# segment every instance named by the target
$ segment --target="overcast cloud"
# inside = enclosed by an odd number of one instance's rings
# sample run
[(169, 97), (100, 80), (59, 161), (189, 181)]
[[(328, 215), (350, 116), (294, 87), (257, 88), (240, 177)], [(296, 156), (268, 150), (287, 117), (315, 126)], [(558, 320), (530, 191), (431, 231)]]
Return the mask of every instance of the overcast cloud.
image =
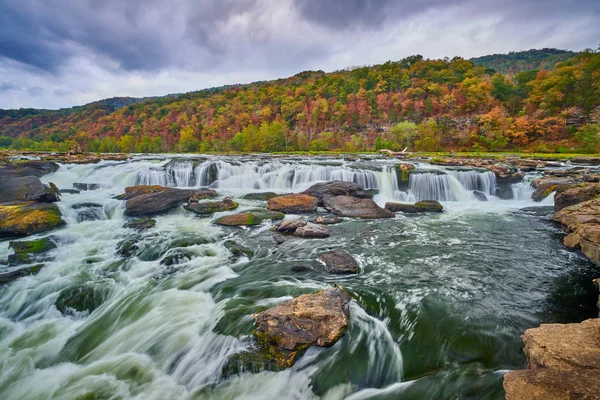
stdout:
[(0, 108), (52, 108), (69, 107), (113, 96), (152, 96), (183, 92), (221, 85), (285, 77), (307, 69), (335, 70), (353, 65), (375, 64), (416, 54), (431, 58), (461, 56), (466, 58), (487, 54), (546, 47), (580, 50), (600, 46), (600, 2), (589, 0), (558, 1), (516, 0), (491, 1), (485, 0), (223, 0), (0, 0)]

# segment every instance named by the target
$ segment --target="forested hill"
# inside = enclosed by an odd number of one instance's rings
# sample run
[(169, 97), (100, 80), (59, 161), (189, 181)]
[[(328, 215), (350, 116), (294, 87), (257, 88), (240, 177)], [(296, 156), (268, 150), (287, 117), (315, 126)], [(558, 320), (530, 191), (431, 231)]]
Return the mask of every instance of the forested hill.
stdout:
[(572, 51), (545, 48), (538, 50), (534, 49), (526, 51), (515, 52), (511, 52), (507, 54), (494, 54), (469, 59), (476, 65), (479, 65), (503, 74), (514, 74), (525, 71), (534, 70), (550, 70), (558, 63), (573, 57), (577, 54)]
[[(306, 71), (285, 79), (209, 89), (178, 95), (145, 99), (115, 98), (69, 109), (53, 111), (32, 109), (0, 111), (0, 146), (17, 149), (66, 150), (75, 145), (90, 151), (116, 152), (211, 151), (298, 151), (315, 150), (365, 151), (385, 148), (429, 151), (450, 150), (489, 150), (578, 151), (593, 152), (599, 149), (600, 97), (600, 53), (589, 51), (576, 54), (562, 51), (545, 49), (523, 53), (541, 52), (547, 56), (534, 57), (514, 56), (521, 53), (490, 57), (485, 66), (463, 59), (426, 60), (417, 55), (379, 65), (331, 72)], [(524, 68), (533, 68), (504, 75), (493, 70), (517, 71)]]

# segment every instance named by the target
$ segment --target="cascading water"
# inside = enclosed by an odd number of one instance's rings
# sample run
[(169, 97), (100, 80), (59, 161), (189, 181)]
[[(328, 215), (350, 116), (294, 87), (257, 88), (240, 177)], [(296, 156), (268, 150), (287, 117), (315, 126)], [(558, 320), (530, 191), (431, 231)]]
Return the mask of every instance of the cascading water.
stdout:
[[(22, 240), (51, 236), (57, 247), (43, 255), (41, 272), (0, 287), (0, 397), (4, 400), (102, 398), (135, 399), (304, 399), (453, 398), (460, 394), (470, 398), (503, 399), (502, 376), (504, 370), (525, 367), (520, 334), (543, 321), (568, 322), (585, 319), (594, 309), (596, 294), (592, 291), (589, 310), (582, 296), (576, 298), (563, 316), (554, 301), (588, 292), (588, 283), (599, 274), (577, 256), (559, 248), (556, 228), (535, 216), (530, 198), (472, 203), (471, 191), (478, 190), (493, 198), (495, 183), (488, 173), (421, 166), (405, 187), (399, 184), (395, 166), (388, 159), (354, 163), (336, 159), (322, 160), (289, 158), (266, 162), (255, 158), (169, 159), (160, 158), (82, 165), (61, 165), (58, 171), (41, 178), (64, 189), (78, 182), (100, 184), (100, 189), (62, 195), (59, 205), (66, 227)], [(126, 227), (125, 202), (113, 198), (127, 187), (136, 184), (164, 184), (172, 186), (215, 186), (221, 197), (259, 190), (298, 192), (314, 182), (336, 179), (352, 181), (380, 191), (378, 203), (408, 197), (446, 201), (444, 214), (398, 215), (391, 219), (367, 221), (347, 219), (332, 227), (332, 236), (322, 239), (291, 238), (279, 246), (273, 243), (270, 223), (247, 229), (221, 227), (212, 223), (221, 213), (204, 219), (180, 207), (154, 217), (157, 225), (142, 232)], [(310, 347), (289, 370), (228, 375), (223, 371), (231, 356), (254, 348), (252, 315), (288, 299), (330, 287), (334, 281), (353, 294), (348, 328), (338, 342), (329, 348)], [(360, 265), (360, 273), (341, 277), (327, 273), (317, 261), (321, 253), (340, 248), (352, 253)], [(57, 304), (66, 292), (78, 295), (92, 288), (94, 307), (83, 311), (59, 310)], [(15, 268), (5, 261), (12, 252), (7, 241), (0, 241), (0, 273)], [(238, 197), (239, 208), (229, 214), (265, 205)], [(231, 242), (251, 250), (249, 255), (233, 254)], [(293, 272), (296, 265), (306, 266), (306, 272)]]

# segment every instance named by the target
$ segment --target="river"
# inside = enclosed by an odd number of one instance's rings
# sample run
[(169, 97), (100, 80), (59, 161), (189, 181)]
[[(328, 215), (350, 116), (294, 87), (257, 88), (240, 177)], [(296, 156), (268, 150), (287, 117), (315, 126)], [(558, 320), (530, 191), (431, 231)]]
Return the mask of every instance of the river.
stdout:
[[(503, 399), (502, 379), (505, 371), (526, 367), (520, 336), (525, 329), (547, 322), (576, 322), (598, 315), (595, 306), (597, 293), (590, 282), (600, 271), (585, 259), (561, 246), (562, 230), (551, 223), (552, 197), (538, 204), (530, 200), (532, 174), (514, 185), (498, 185), (492, 172), (470, 169), (453, 169), (417, 163), (417, 172), (402, 186), (392, 160), (373, 157), (348, 160), (324, 157), (304, 158), (137, 156), (129, 161), (65, 166), (41, 179), (67, 189), (77, 182), (98, 183), (99, 189), (63, 195), (59, 205), (67, 226), (39, 236), (52, 236), (58, 243), (39, 273), (0, 287), (0, 399)], [(281, 193), (299, 192), (317, 181), (350, 180), (380, 192), (374, 198), (381, 206), (387, 201), (439, 200), (445, 206), (444, 214), (399, 215), (389, 220), (349, 220), (332, 226), (332, 235), (325, 239), (293, 239), (276, 246), (268, 223), (252, 228), (224, 228), (210, 223), (217, 215), (204, 219), (181, 208), (156, 217), (156, 226), (139, 234), (125, 227), (124, 202), (112, 198), (133, 184), (157, 184), (179, 187), (211, 186), (223, 196), (233, 196), (243, 209), (264, 206), (264, 202), (240, 199), (244, 193), (266, 191)], [(344, 336), (331, 348), (309, 348), (289, 370), (225, 375), (221, 372), (229, 357), (252, 346), (253, 314), (285, 300), (327, 287), (336, 282), (353, 294), (349, 326)], [(102, 304), (92, 312), (62, 314), (54, 305), (61, 290), (83, 283), (98, 286)], [(359, 275), (342, 276), (327, 274), (316, 260), (323, 251), (340, 248), (354, 254), (360, 265)], [(231, 239), (255, 251), (253, 258), (235, 258), (224, 244)], [(133, 237), (138, 243), (137, 257), (119, 256), (119, 244)], [(0, 261), (11, 253), (6, 240), (0, 243)], [(300, 264), (313, 268), (305, 272), (291, 272), (290, 267)]]

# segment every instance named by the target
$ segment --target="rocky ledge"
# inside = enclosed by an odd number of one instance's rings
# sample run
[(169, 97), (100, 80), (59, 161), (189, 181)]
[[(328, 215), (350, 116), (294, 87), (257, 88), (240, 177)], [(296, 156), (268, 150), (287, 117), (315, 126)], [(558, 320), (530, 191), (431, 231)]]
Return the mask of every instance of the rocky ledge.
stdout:
[(507, 400), (591, 399), (598, 399), (600, 391), (600, 319), (591, 319), (577, 324), (544, 324), (537, 328), (526, 330), (522, 338), (525, 344), (524, 351), (528, 359), (528, 369), (508, 372), (504, 377), (504, 385)]

